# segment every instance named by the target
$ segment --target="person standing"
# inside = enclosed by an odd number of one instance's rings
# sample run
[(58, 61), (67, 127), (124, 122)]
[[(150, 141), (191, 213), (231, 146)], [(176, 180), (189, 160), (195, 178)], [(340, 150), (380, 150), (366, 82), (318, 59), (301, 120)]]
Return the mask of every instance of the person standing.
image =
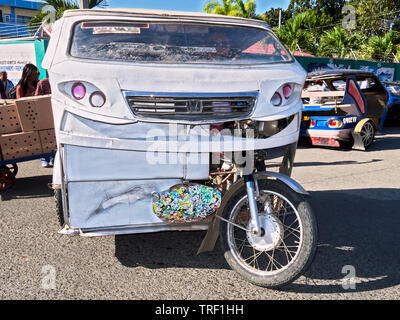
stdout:
[(0, 82), (0, 98), (3, 99), (7, 99), (7, 96), (3, 85), (1, 81)]
[(27, 97), (34, 96), (36, 91), (37, 86), (40, 73), (38, 69), (35, 65), (29, 63), (24, 66), (21, 78), (19, 82), (16, 87), (16, 98), (18, 99), (23, 97)]
[(36, 91), (35, 92), (35, 96), (42, 95), (46, 95), (51, 94), (51, 89), (49, 81), (49, 79), (47, 78), (40, 80), (37, 85)]
[(3, 86), (3, 88), (5, 92), (5, 96), (8, 98), (9, 91), (14, 87), (14, 84), (8, 79), (8, 75), (6, 71), (1, 71), (0, 74), (0, 80)]

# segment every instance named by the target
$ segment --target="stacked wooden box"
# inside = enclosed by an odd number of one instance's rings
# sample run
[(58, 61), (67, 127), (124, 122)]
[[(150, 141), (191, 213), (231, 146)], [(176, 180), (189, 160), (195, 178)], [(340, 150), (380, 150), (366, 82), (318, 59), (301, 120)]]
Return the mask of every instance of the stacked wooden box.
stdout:
[(57, 149), (50, 95), (40, 96), (23, 98), (15, 100), (0, 100), (0, 137), (1, 161), (23, 158), (48, 153), (55, 152)]

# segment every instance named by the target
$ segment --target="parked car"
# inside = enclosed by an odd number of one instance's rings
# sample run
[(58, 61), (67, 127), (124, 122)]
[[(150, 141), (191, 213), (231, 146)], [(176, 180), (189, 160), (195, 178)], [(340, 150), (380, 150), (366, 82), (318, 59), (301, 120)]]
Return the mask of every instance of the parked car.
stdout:
[(314, 145), (322, 145), (335, 147), (344, 146), (350, 146), (356, 149), (365, 150), (373, 143), (376, 132), (382, 128), (385, 119), (387, 108), (388, 94), (385, 88), (374, 73), (357, 70), (325, 70), (308, 74), (302, 96), (303, 100), (303, 115), (300, 136), (306, 138)]
[(387, 106), (388, 110), (387, 112), (387, 116), (386, 120), (392, 121), (392, 120), (396, 121), (400, 121), (400, 82), (382, 82), (385, 87), (389, 95), (389, 98)]

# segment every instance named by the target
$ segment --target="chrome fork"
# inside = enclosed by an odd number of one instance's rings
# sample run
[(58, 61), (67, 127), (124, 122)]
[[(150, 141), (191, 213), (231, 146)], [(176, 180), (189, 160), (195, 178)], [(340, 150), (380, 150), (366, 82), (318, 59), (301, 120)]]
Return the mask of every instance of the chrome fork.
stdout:
[(246, 183), (246, 187), (251, 218), (250, 225), (250, 232), (255, 235), (260, 236), (261, 236), (262, 231), (260, 225), (256, 200), (259, 195), (258, 185), (254, 178), (252, 174), (250, 175), (245, 175), (244, 178)]

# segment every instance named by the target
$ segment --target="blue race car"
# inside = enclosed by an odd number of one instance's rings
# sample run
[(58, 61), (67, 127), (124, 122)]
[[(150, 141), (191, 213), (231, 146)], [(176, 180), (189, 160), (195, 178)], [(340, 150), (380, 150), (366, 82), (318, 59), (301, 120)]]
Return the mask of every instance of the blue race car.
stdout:
[(387, 109), (388, 93), (374, 73), (357, 70), (341, 70), (328, 70), (309, 73), (305, 85), (302, 96), (303, 100), (303, 116), (301, 127), (300, 136), (307, 139), (314, 145), (319, 145), (336, 147), (343, 146), (350, 146), (355, 149), (366, 150), (374, 140), (376, 132), (382, 128)]
[(393, 121), (400, 121), (400, 82), (382, 82), (385, 87), (389, 95), (389, 100), (387, 106), (388, 110), (387, 112), (387, 116), (386, 120)]

